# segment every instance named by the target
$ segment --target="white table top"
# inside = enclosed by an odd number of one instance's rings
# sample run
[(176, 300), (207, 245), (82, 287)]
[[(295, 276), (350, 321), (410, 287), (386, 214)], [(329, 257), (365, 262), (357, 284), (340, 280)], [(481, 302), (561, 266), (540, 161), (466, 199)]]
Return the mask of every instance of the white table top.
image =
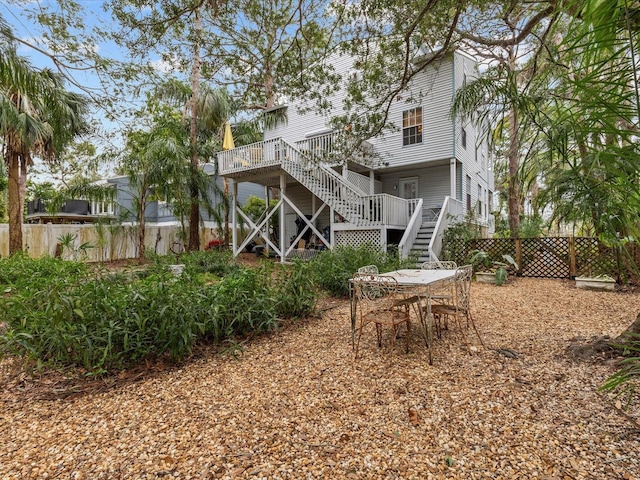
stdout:
[(380, 275), (392, 277), (398, 282), (398, 285), (413, 286), (427, 286), (441, 281), (452, 280), (455, 276), (456, 270), (441, 269), (437, 270), (405, 269), (384, 273)]

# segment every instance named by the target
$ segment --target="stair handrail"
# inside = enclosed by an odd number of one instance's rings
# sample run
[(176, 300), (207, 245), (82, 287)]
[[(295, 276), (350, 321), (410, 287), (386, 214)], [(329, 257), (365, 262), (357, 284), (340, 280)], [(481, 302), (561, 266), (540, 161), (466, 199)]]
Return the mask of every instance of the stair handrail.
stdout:
[(398, 246), (398, 251), (401, 259), (405, 259), (409, 257), (413, 245), (416, 239), (421, 226), (422, 226), (422, 213), (423, 199), (420, 198), (410, 219), (406, 229), (402, 237)]
[(432, 261), (439, 261), (439, 257), (441, 253), (443, 236), (446, 229), (451, 223), (460, 222), (463, 218), (463, 206), (461, 202), (446, 195), (442, 208), (440, 212), (430, 241), (428, 246), (429, 260)]
[(326, 202), (327, 198), (322, 198), (322, 191), (339, 192), (340, 201), (331, 206), (346, 220), (356, 225), (364, 224), (363, 219), (365, 211), (364, 197), (360, 194), (359, 190), (348, 182), (339, 174), (333, 170), (311, 161), (301, 152), (282, 139), (282, 149), (284, 153), (282, 164), (286, 171), (302, 184), (307, 186), (311, 183), (315, 183), (318, 188), (314, 193)]

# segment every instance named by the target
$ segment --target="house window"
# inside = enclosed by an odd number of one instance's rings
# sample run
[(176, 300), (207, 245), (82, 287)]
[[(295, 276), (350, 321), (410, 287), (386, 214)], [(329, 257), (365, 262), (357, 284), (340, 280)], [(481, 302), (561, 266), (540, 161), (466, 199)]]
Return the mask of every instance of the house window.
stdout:
[(467, 143), (467, 136), (466, 131), (463, 127), (461, 130), (461, 142), (462, 146), (466, 151)]
[(418, 107), (403, 112), (403, 146), (404, 146), (422, 143), (422, 108)]
[(472, 206), (471, 185), (471, 178), (467, 174), (466, 179), (466, 204), (467, 212), (471, 212), (472, 211), (471, 204)]
[(482, 186), (478, 185), (478, 197), (477, 210), (478, 216), (482, 216), (483, 204), (482, 200), (483, 196), (483, 191)]

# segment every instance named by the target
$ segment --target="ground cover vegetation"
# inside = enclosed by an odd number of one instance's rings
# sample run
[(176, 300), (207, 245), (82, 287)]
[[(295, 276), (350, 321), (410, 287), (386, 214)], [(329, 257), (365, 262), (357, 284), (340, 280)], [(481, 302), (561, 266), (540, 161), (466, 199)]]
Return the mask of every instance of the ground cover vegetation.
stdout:
[(276, 330), (285, 319), (304, 316), (313, 312), (317, 293), (306, 263), (283, 265), (265, 262), (256, 268), (237, 265), (227, 252), (200, 252), (182, 255), (180, 259), (186, 266), (180, 277), (172, 274), (168, 266), (175, 259), (158, 257), (145, 268), (135, 267), (114, 272), (80, 263), (51, 258), (35, 260), (19, 254), (0, 261), (0, 281), (3, 291), (0, 307), (3, 320), (0, 329), (0, 350), (2, 354), (22, 357), (28, 369), (76, 367), (91, 375), (108, 373), (134, 365), (141, 361), (167, 355), (171, 360), (181, 360), (188, 356), (198, 341), (222, 343)]
[(33, 259), (21, 254), (0, 260), (0, 285), (3, 291), (0, 308), (3, 320), (0, 329), (0, 354), (23, 357), (27, 369), (36, 371), (45, 368), (74, 368), (89, 375), (108, 374), (161, 356), (177, 362), (186, 359), (199, 341), (224, 345), (276, 330), (289, 319), (303, 318), (315, 312), (317, 298), (323, 291), (344, 296), (348, 294), (348, 281), (361, 262), (378, 264), (382, 272), (400, 265), (396, 257), (379, 252), (369, 245), (323, 252), (316, 261), (281, 264), (265, 260), (251, 267), (236, 263), (228, 251), (191, 252), (178, 256), (185, 269), (178, 277), (168, 267), (177, 261), (173, 256), (152, 257), (146, 267), (137, 265), (115, 271), (82, 263), (51, 258)]

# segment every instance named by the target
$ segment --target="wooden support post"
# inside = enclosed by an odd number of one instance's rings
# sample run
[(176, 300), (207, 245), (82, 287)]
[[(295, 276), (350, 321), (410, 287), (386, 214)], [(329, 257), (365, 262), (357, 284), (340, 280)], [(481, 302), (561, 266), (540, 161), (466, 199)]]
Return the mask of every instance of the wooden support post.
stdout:
[(569, 237), (569, 278), (573, 278), (577, 276), (577, 265), (576, 256), (575, 237)]

